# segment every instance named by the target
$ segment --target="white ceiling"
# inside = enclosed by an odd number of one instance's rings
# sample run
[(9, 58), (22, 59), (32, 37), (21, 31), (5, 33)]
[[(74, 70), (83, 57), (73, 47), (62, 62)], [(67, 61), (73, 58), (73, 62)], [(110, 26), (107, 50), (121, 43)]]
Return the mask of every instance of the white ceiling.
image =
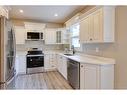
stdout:
[[(18, 19), (25, 19), (34, 20), (46, 22), (60, 23), (64, 23), (66, 21), (72, 16), (79, 12), (80, 11), (86, 7), (84, 6), (46, 6), (42, 5), (44, 6), (11, 6), (10, 15), (11, 18)], [(25, 13), (20, 13), (19, 11), (21, 8), (24, 12)], [(59, 15), (56, 17), (54, 17), (55, 12), (56, 13)]]

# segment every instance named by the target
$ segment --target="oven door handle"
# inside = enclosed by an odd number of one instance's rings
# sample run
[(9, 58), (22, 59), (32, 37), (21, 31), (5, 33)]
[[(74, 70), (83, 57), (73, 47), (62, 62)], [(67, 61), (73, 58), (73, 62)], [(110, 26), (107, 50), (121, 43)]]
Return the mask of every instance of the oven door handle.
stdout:
[(44, 57), (44, 55), (27, 55), (27, 57)]

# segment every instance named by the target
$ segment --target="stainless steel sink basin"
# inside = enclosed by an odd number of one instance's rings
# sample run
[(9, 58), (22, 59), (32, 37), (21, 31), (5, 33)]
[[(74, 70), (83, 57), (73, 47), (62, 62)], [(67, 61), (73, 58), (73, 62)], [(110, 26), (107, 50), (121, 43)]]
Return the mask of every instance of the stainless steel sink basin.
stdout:
[(73, 56), (73, 54), (65, 54), (63, 55), (69, 56)]

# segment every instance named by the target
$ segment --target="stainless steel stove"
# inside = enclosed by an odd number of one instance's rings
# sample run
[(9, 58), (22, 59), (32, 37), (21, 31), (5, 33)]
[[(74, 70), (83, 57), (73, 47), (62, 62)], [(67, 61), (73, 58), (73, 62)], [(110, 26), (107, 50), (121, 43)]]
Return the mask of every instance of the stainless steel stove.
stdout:
[(40, 50), (32, 50), (27, 52), (27, 57), (26, 55), (27, 59), (27, 73), (33, 73), (44, 72), (44, 55), (42, 51)]

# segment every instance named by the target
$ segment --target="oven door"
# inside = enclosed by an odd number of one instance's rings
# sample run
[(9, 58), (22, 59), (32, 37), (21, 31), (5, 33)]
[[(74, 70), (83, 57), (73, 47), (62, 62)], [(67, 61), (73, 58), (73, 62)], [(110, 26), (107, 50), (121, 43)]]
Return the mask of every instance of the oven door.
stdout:
[(37, 73), (44, 72), (44, 56), (28, 56), (27, 59), (27, 74)]
[(44, 56), (27, 56), (27, 68), (31, 68), (40, 67), (44, 67)]

